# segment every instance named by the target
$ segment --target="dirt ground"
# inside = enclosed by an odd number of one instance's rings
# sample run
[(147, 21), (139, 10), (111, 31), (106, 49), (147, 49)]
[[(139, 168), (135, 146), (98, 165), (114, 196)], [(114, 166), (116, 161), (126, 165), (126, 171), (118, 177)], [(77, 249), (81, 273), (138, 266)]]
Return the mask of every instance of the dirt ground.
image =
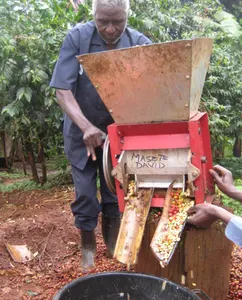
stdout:
[[(67, 283), (76, 278), (84, 275), (81, 271), (80, 265), (79, 234), (73, 225), (73, 219), (69, 205), (74, 198), (74, 193), (72, 187), (63, 187), (45, 191), (16, 192), (0, 194), (0, 299), (9, 300), (31, 299), (42, 300), (53, 299), (53, 294)], [(231, 263), (231, 286), (229, 299), (242, 299), (242, 275), (242, 250), (235, 247)], [(100, 230), (100, 226), (97, 227), (97, 245), (98, 249), (96, 261), (96, 268), (88, 273), (96, 273), (106, 271), (112, 271), (125, 270), (125, 267), (112, 260), (105, 258), (105, 247), (102, 241)], [(10, 256), (6, 249), (5, 243), (16, 244), (26, 244), (33, 253), (38, 252), (38, 254), (33, 261), (26, 264), (15, 263)]]
[[(0, 193), (0, 299), (8, 300), (27, 299), (53, 299), (53, 295), (63, 286), (74, 279), (83, 275), (80, 266), (79, 233), (73, 225), (73, 218), (70, 209), (69, 204), (74, 198), (73, 188), (66, 187), (45, 191), (19, 192), (8, 193), (4, 195)], [(106, 271), (112, 271), (125, 270), (125, 268), (116, 262), (105, 257), (105, 247), (101, 239), (100, 226), (97, 229), (97, 249), (96, 268), (88, 273), (96, 273)], [(26, 244), (33, 253), (38, 252), (38, 254), (34, 260), (26, 264), (15, 263), (11, 258), (5, 247), (6, 242), (14, 245)]]

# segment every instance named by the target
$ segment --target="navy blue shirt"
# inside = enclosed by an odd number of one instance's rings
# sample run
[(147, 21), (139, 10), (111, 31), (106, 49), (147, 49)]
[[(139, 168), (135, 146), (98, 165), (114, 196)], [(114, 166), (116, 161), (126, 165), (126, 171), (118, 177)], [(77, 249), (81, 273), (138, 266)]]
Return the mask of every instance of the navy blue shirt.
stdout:
[[(55, 67), (50, 86), (57, 89), (62, 89), (71, 90), (81, 109), (86, 118), (95, 126), (107, 133), (107, 126), (113, 123), (113, 119), (101, 99), (99, 95), (76, 58), (77, 55), (99, 52), (103, 51), (107, 51), (107, 46), (100, 36), (96, 29), (94, 21), (83, 24), (78, 24), (69, 31), (65, 39), (61, 48), (59, 58)], [(64, 127), (63, 131), (64, 137), (64, 146), (65, 152), (71, 164), (81, 169), (85, 167), (88, 159), (85, 146), (83, 140), (83, 134), (76, 124), (71, 121), (69, 117), (65, 113), (64, 118)], [(125, 31), (116, 45), (116, 49), (126, 48), (139, 45), (149, 44), (152, 42), (142, 34), (127, 27)]]

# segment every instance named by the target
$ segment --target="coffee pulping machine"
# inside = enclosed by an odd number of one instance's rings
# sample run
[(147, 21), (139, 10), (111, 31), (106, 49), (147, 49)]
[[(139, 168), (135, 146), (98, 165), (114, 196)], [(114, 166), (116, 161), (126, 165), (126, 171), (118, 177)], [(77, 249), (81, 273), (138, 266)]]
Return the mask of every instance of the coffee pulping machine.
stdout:
[[(166, 190), (172, 181), (175, 180), (174, 188), (181, 189), (194, 198), (197, 204), (212, 200), (214, 193), (214, 181), (208, 170), (212, 168), (212, 156), (210, 142), (210, 137), (207, 114), (198, 111), (203, 87), (209, 63), (213, 41), (208, 38), (197, 38), (193, 39), (155, 44), (78, 56), (79, 60), (113, 118), (115, 123), (108, 127), (108, 135), (104, 144), (103, 153), (104, 174), (108, 186), (111, 191), (117, 194), (120, 211), (124, 212), (130, 178), (135, 182), (135, 189), (153, 189), (149, 207), (162, 207), (164, 202), (164, 196), (154, 197), (154, 190)], [(116, 252), (116, 258), (126, 264), (128, 255), (123, 260)], [(133, 230), (133, 238), (138, 234)]]

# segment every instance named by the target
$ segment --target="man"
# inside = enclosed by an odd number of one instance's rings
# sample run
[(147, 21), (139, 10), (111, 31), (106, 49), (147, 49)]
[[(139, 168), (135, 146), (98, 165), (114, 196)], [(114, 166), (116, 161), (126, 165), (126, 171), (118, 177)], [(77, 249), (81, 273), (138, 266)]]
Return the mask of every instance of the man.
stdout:
[[(234, 215), (226, 210), (220, 207), (216, 206), (212, 204), (205, 203), (194, 206), (188, 212), (191, 216), (188, 222), (198, 227), (208, 227), (214, 222), (219, 219), (226, 224), (228, 224), (225, 231), (226, 236), (235, 243), (242, 247), (242, 218)], [(242, 191), (240, 191), (234, 186), (233, 181), (232, 173), (228, 170), (222, 167), (217, 165), (210, 172), (213, 176), (217, 185), (221, 191), (230, 197), (240, 201), (242, 204)]]
[[(77, 55), (142, 45), (152, 43), (144, 35), (127, 27), (127, 20), (129, 8), (129, 0), (93, 0), (93, 13), (94, 21), (83, 24), (79, 24), (69, 31), (63, 43), (50, 85), (51, 87), (56, 88), (56, 93), (59, 104), (64, 112), (64, 148), (72, 167), (72, 172), (75, 189), (76, 199), (71, 205), (76, 227), (80, 229), (81, 236), (82, 266), (86, 268), (93, 266), (96, 249), (96, 243), (94, 230), (97, 225), (98, 215), (102, 211), (102, 232), (109, 254), (113, 255), (120, 222), (120, 218), (116, 196), (109, 191), (104, 178), (102, 166), (102, 146), (107, 130), (107, 126), (114, 122), (112, 118), (85, 72), (76, 59)], [(101, 204), (97, 201), (96, 194), (97, 189), (96, 185), (97, 170), (99, 171), (100, 179)]]

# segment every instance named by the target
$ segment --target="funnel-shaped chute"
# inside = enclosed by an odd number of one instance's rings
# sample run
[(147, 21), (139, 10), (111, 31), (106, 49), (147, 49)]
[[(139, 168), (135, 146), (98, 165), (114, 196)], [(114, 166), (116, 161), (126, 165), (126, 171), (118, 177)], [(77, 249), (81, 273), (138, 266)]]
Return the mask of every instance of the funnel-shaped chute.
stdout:
[(205, 78), (209, 63), (213, 43), (211, 39), (205, 38), (195, 38), (197, 39), (170, 42), (110, 51), (78, 56), (79, 61), (83, 66), (89, 78), (97, 89), (98, 93), (115, 120), (116, 124), (130, 124), (188, 120), (197, 113)]

